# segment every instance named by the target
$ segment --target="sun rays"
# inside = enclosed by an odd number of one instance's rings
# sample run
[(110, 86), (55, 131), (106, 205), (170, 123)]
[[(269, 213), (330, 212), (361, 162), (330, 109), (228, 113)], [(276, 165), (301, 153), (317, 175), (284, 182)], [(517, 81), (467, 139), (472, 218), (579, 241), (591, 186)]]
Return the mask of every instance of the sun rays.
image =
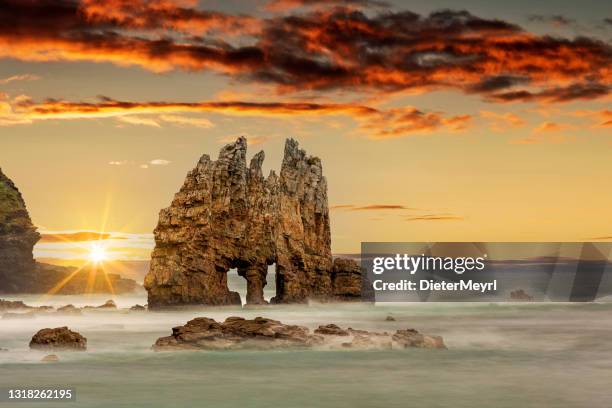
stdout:
[(98, 243), (93, 243), (90, 248), (88, 256), (90, 262), (96, 265), (104, 262), (108, 260), (108, 255), (104, 246)]
[[(116, 294), (110, 278), (108, 270), (113, 269), (113, 265), (120, 252), (113, 251), (109, 244), (114, 235), (106, 231), (106, 227), (111, 209), (111, 195), (108, 193), (105, 203), (104, 209), (102, 212), (100, 227), (98, 231), (86, 231), (83, 233), (62, 233), (54, 234), (53, 236), (56, 243), (67, 247), (82, 255), (80, 260), (75, 260), (79, 265), (64, 278), (52, 287), (47, 293), (42, 296), (41, 300), (58, 293), (67, 285), (81, 274), (87, 274), (84, 295), (92, 295), (97, 289), (99, 292), (99, 282), (104, 282), (103, 287), (112, 295)], [(85, 239), (78, 239), (84, 237), (85, 235)]]

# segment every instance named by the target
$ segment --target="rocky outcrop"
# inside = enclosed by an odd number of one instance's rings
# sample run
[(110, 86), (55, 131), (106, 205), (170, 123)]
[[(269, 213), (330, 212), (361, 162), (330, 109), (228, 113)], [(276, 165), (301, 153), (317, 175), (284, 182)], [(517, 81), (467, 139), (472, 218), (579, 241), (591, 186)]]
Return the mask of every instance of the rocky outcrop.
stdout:
[(314, 333), (316, 334), (327, 335), (344, 336), (348, 336), (349, 334), (350, 333), (346, 330), (342, 329), (338, 326), (334, 324), (330, 324), (326, 325), (322, 325), (315, 329)]
[(412, 329), (398, 330), (393, 334), (351, 329), (343, 329), (334, 324), (319, 326), (312, 335), (305, 326), (287, 325), (275, 320), (260, 317), (250, 320), (239, 317), (229, 317), (222, 323), (206, 317), (190, 320), (186, 325), (173, 328), (171, 336), (159, 338), (153, 346), (155, 351), (174, 350), (224, 350), (247, 349), (300, 348), (320, 347), (325, 348), (378, 349), (402, 349), (410, 347), (446, 349), (442, 337), (436, 336), (424, 335)]
[[(14, 318), (18, 318), (23, 317), (28, 318), (29, 316), (34, 317), (36, 313), (43, 313), (53, 311), (54, 308), (51, 306), (38, 306), (36, 307), (25, 304), (23, 301), (9, 301), (0, 299), (0, 312), (11, 311), (8, 313), (4, 313), (2, 316), (7, 319)], [(26, 313), (11, 313), (15, 311), (20, 312), (28, 312)]]
[(415, 347), (420, 348), (433, 348), (446, 349), (446, 347), (441, 336), (424, 335), (413, 329), (406, 329), (404, 330), (397, 330), (395, 334), (392, 335), (392, 340), (403, 348)]
[(112, 310), (117, 309), (116, 303), (112, 300), (107, 300), (105, 303), (99, 306), (84, 306), (84, 309), (88, 309), (107, 310)]
[(524, 289), (518, 289), (510, 292), (510, 300), (515, 301), (532, 301), (534, 300), (533, 296), (529, 295)]
[(31, 221), (22, 196), (12, 181), (0, 171), (0, 292), (11, 293), (23, 291), (27, 286), (29, 280), (33, 278), (35, 266), (35, 262), (32, 253), (33, 247), (40, 237)]
[(66, 315), (81, 315), (82, 313), (80, 309), (71, 304), (69, 304), (58, 308), (56, 311), (57, 314)]
[(333, 263), (333, 267), (331, 275), (333, 297), (335, 300), (348, 301), (374, 301), (374, 291), (366, 276), (362, 272), (361, 266), (355, 261), (351, 259), (341, 258), (336, 258)]
[(13, 310), (23, 310), (32, 309), (32, 306), (27, 305), (22, 301), (11, 301), (0, 299), (0, 312), (2, 311)]
[(183, 349), (207, 349), (211, 350), (220, 349), (239, 349), (252, 348), (261, 349), (309, 346), (321, 340), (315, 336), (309, 335), (307, 328), (293, 325), (287, 325), (275, 320), (259, 317), (249, 320), (239, 317), (229, 317), (221, 324), (210, 318), (203, 317), (191, 320), (186, 325), (174, 328), (171, 336), (159, 338), (153, 346), (154, 350)]
[(335, 289), (333, 280), (330, 230), (326, 180), (323, 176), (321, 161), (298, 148), (297, 142), (291, 139), (287, 140), (281, 170), (278, 176), (273, 170), (266, 179), (261, 171), (265, 152), (258, 152), (246, 166), (247, 141), (242, 136), (236, 142), (223, 147), (216, 162), (207, 155), (201, 157), (195, 169), (189, 172), (183, 185), (170, 206), (161, 211), (158, 224), (154, 232), (156, 245), (152, 255), (150, 270), (145, 279), (150, 309), (179, 305), (225, 305), (241, 303), (239, 295), (229, 290), (227, 284), (227, 272), (234, 267), (247, 281), (247, 304), (262, 304), (268, 265), (276, 264), (276, 295), (271, 301), (278, 303), (304, 302), (310, 299), (334, 299), (335, 290), (342, 297), (358, 298), (358, 290), (341, 288), (345, 281), (357, 286), (355, 272), (339, 273)]
[(61, 327), (59, 328), (46, 328), (39, 331), (33, 336), (30, 342), (29, 347), (33, 349), (54, 349), (80, 351), (86, 350), (87, 344), (87, 339), (78, 333), (70, 330), (66, 327)]
[[(116, 294), (133, 293), (143, 289), (135, 280), (124, 278), (117, 274), (107, 272), (92, 265), (86, 266), (79, 268), (68, 266), (60, 266), (41, 263), (37, 262), (33, 279), (28, 285), (25, 292), (32, 293), (48, 293), (52, 288), (56, 294), (71, 295), (88, 293), (105, 294)], [(58, 288), (57, 283), (64, 282), (62, 286)], [(69, 280), (64, 279), (68, 276), (70, 276)]]

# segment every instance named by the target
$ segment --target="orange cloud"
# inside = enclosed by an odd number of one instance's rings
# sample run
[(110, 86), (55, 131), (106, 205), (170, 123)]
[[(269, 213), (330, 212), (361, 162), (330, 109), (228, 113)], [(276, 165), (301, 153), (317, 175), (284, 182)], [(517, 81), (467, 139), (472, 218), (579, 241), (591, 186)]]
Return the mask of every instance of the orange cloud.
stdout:
[[(179, 69), (194, 71), (210, 70), (251, 83), (277, 86), (282, 92), (325, 91), (338, 89), (386, 93), (390, 91), (427, 91), (439, 89), (455, 89), (470, 94), (477, 94), (492, 102), (540, 102), (555, 103), (599, 98), (609, 95), (612, 82), (612, 45), (599, 39), (582, 37), (574, 39), (544, 36), (527, 32), (517, 25), (502, 20), (481, 18), (466, 11), (443, 10), (424, 16), (408, 11), (363, 11), (353, 6), (378, 3), (370, 0), (333, 0), (334, 4), (349, 5), (328, 8), (319, 0), (276, 0), (271, 5), (282, 8), (292, 4), (321, 6), (308, 8), (307, 12), (261, 18), (201, 9), (196, 1), (151, 0), (85, 0), (78, 2), (38, 0), (5, 0), (0, 8), (0, 57), (31, 61), (75, 61), (108, 62), (121, 66), (138, 66), (157, 72)], [(420, 120), (408, 125), (407, 131), (424, 124)]]
[(440, 112), (425, 112), (412, 107), (405, 107), (403, 108), (394, 108), (379, 112), (377, 115), (361, 119), (360, 131), (364, 132), (372, 139), (385, 139), (402, 137), (413, 134), (418, 134), (423, 135), (445, 128), (451, 131), (465, 130), (468, 126), (471, 119), (471, 115), (463, 115), (453, 116), (446, 118)]
[(109, 239), (113, 236), (109, 233), (103, 233), (87, 231), (77, 231), (79, 232), (63, 233), (42, 233), (41, 236), (40, 243), (67, 242), (78, 242), (85, 241), (104, 240)]
[(498, 113), (490, 111), (482, 110), (479, 115), (484, 118), (489, 120), (489, 125), (492, 131), (498, 132), (507, 130), (509, 126), (510, 127), (520, 127), (525, 125), (526, 121), (521, 118), (517, 115), (513, 113), (509, 112), (502, 113)]
[(367, 211), (390, 210), (413, 210), (413, 208), (406, 207), (402, 205), (390, 204), (374, 204), (362, 206), (358, 206), (350, 204), (345, 204), (343, 205), (339, 205), (331, 206), (332, 211), (333, 210), (361, 211)]
[[(120, 101), (104, 97), (97, 102), (77, 102), (58, 100), (49, 100), (39, 103), (23, 98), (10, 107), (14, 113), (29, 122), (43, 120), (67, 120), (105, 118), (116, 118), (126, 123), (158, 127), (160, 121), (183, 124), (192, 124), (196, 119), (177, 118), (176, 113), (216, 113), (228, 115), (271, 116), (286, 116), (305, 115), (310, 116), (333, 115), (344, 115), (352, 118), (359, 123), (358, 131), (370, 139), (382, 139), (402, 137), (413, 134), (426, 134), (443, 129), (454, 131), (465, 129), (471, 120), (471, 115), (461, 115), (446, 117), (441, 112), (426, 112), (410, 107), (383, 110), (363, 105), (354, 104), (299, 102), (256, 102), (234, 101), (206, 102), (169, 102), (163, 101), (145, 102)], [(203, 126), (211, 123), (201, 118), (196, 121)], [(143, 115), (158, 115), (152, 118)]]
[(559, 132), (571, 129), (571, 125), (567, 124), (560, 123), (548, 121), (545, 121), (536, 127), (533, 131), (533, 133), (537, 134), (553, 132)]
[(406, 217), (404, 221), (461, 221), (465, 219), (462, 217), (450, 214), (427, 214), (425, 215)]
[(254, 17), (243, 15), (231, 15), (219, 12), (197, 9), (197, 0), (83, 0), (79, 6), (78, 11), (90, 25), (109, 25), (116, 28), (143, 30), (158, 30), (163, 29), (192, 35), (210, 33), (238, 33), (243, 34), (257, 32), (260, 28), (260, 20)]
[(605, 109), (603, 110), (581, 110), (573, 112), (573, 116), (585, 117), (589, 117), (593, 119), (596, 123), (595, 128), (603, 128), (612, 127), (612, 110)]
[(0, 79), (0, 85), (9, 84), (7, 83), (18, 81), (31, 81), (40, 79), (40, 77), (36, 75), (28, 74), (21, 74), (19, 75), (14, 75), (6, 78)]

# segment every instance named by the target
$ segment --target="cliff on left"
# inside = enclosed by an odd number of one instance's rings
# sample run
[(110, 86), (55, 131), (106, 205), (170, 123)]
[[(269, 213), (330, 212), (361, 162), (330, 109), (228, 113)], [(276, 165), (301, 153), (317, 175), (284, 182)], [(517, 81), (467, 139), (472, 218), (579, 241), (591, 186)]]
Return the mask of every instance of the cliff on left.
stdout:
[(77, 272), (75, 267), (56, 266), (36, 262), (33, 256), (33, 247), (41, 237), (32, 222), (21, 194), (13, 182), (0, 170), (0, 293), (42, 293), (77, 294), (89, 292), (98, 293), (122, 293), (136, 291), (139, 286), (136, 282), (130, 279), (124, 279), (115, 274), (108, 274), (104, 277), (102, 271), (98, 272), (96, 268), (86, 267)]

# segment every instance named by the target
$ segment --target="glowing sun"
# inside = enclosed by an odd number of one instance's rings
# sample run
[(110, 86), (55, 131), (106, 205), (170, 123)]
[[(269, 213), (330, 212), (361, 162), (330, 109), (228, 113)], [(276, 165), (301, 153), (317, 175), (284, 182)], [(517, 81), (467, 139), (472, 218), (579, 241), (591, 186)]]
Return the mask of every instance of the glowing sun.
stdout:
[(108, 258), (105, 248), (98, 244), (93, 244), (90, 249), (89, 252), (89, 260), (94, 263), (100, 263), (106, 261)]

